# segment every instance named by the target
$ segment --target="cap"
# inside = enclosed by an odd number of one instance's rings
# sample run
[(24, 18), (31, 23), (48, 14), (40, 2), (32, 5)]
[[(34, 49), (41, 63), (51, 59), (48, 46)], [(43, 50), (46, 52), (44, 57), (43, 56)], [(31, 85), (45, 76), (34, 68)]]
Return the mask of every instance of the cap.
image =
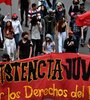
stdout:
[(50, 38), (52, 41), (52, 36), (50, 34), (46, 34), (46, 38)]
[(12, 16), (12, 18), (18, 18), (18, 15), (15, 13), (13, 13)]

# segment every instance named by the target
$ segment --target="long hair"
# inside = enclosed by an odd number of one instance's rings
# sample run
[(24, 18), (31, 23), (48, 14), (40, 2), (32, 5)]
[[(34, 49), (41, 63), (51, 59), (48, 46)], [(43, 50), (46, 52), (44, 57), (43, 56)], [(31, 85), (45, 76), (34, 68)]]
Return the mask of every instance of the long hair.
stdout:
[(37, 25), (37, 16), (33, 16), (35, 17), (32, 17), (31, 22), (32, 27), (33, 26)]
[[(9, 32), (13, 32), (13, 28), (12, 23), (11, 21), (7, 21), (6, 24), (5, 29), (4, 27), (4, 31), (5, 33), (8, 29)], [(6, 25), (9, 23), (10, 23), (10, 26)]]
[(58, 32), (62, 32), (62, 26), (64, 22), (63, 18), (58, 21), (58, 25), (57, 28)]

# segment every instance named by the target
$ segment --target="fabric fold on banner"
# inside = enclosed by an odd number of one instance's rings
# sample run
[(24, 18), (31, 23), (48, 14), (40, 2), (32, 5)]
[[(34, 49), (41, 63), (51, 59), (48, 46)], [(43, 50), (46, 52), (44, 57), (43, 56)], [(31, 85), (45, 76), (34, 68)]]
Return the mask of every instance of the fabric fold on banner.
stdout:
[(11, 6), (12, 5), (12, 1), (10, 0), (0, 0), (0, 3), (5, 3), (6, 5), (10, 5)]

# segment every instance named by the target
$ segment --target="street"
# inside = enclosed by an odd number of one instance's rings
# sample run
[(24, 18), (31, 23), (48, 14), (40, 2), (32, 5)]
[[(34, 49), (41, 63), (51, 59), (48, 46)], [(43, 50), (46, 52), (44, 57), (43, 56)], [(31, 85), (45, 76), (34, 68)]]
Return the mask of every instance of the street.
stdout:
[[(3, 10), (1, 10), (3, 15), (5, 15), (9, 13), (12, 14), (13, 13), (17, 13), (19, 16), (20, 19), (20, 11), (18, 7), (18, 2), (17, 1), (19, 0), (12, 0), (12, 7), (10, 6), (8, 6), (4, 4), (0, 4), (0, 8)], [(87, 47), (88, 38), (90, 37), (90, 26), (88, 29), (87, 39), (86, 37), (86, 43), (85, 47), (80, 47), (79, 49), (79, 53), (86, 54), (90, 54), (90, 53)], [(69, 21), (68, 10), (72, 2), (72, 0), (56, 0), (58, 1), (62, 1), (65, 5), (66, 10), (67, 12), (68, 19)], [(90, 10), (90, 1), (88, 0), (87, 1), (85, 6), (86, 8), (86, 10)], [(0, 60), (1, 58), (1, 57), (3, 53), (2, 49), (1, 51), (0, 49)], [(37, 2), (37, 0), (31, 0), (31, 4), (33, 2)], [(24, 31), (25, 30), (27, 30), (29, 29), (23, 26)]]

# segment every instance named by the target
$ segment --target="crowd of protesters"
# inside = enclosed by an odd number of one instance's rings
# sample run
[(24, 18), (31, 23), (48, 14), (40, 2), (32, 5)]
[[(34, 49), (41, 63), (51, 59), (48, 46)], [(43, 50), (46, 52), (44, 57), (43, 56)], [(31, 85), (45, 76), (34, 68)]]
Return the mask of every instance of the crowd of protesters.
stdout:
[[(11, 18), (8, 13), (5, 17), (1, 13), (0, 16), (0, 48), (2, 48), (4, 52), (9, 55), (11, 61), (13, 61), (17, 59), (23, 59), (32, 57), (36, 56), (50, 53), (55, 52), (62, 53), (67, 52), (74, 53), (78, 53), (79, 48), (80, 44), (79, 46), (80, 43), (83, 48), (85, 46), (85, 42), (87, 34), (88, 27), (86, 26), (78, 27), (75, 20), (78, 14), (82, 14), (86, 12), (85, 7), (85, 0), (83, 0), (81, 3), (80, 0), (72, 0), (72, 3), (69, 9), (68, 13), (70, 17), (70, 23), (68, 20), (66, 12), (65, 6), (62, 2), (58, 2), (55, 0), (52, 1), (52, 3), (48, 0), (38, 0), (39, 4), (38, 7), (36, 3), (34, 3), (32, 4), (30, 10), (29, 7), (29, 3), (31, 3), (27, 0), (19, 0), (20, 9), (21, 13), (21, 21), (19, 21), (18, 15), (15, 13), (11, 15)], [(28, 31), (27, 32), (23, 30), (22, 26), (24, 22), (24, 10), (25, 12), (25, 27), (28, 27)], [(90, 48), (90, 38), (87, 47)]]

